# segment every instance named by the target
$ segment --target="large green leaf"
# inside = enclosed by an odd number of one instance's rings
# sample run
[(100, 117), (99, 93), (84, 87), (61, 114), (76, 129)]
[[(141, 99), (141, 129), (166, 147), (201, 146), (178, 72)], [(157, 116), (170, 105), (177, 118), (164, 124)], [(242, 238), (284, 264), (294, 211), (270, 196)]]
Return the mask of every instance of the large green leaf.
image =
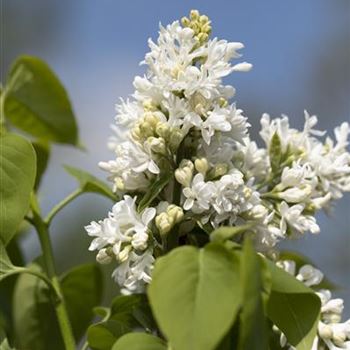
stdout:
[(34, 186), (36, 171), (36, 157), (35, 152), (32, 146), (27, 140), (20, 136), (8, 133), (0, 137), (0, 199), (0, 238), (5, 245), (9, 242), (16, 232), (18, 227), (28, 210), (29, 206), (31, 192)]
[(154, 315), (162, 331), (175, 349), (188, 350), (210, 350), (214, 348), (228, 331), (233, 323), (241, 304), (242, 296), (239, 277), (239, 259), (222, 245), (212, 243), (201, 249), (188, 246), (177, 248), (164, 257), (157, 259), (153, 273), (152, 282), (149, 287), (148, 293)]
[(106, 184), (97, 178), (90, 174), (82, 170), (66, 165), (64, 167), (68, 173), (77, 179), (80, 187), (83, 192), (91, 192), (100, 194), (109, 198), (114, 201), (118, 200), (116, 196)]
[[(14, 294), (14, 298), (13, 311), (17, 344), (20, 349), (33, 349), (38, 350), (50, 348), (56, 350), (60, 350), (64, 348), (62, 341), (56, 316), (53, 306), (52, 294), (44, 283), (35, 276), (27, 275), (21, 275), (17, 281)], [(75, 338), (79, 341), (93, 317), (93, 307), (101, 301), (102, 281), (102, 276), (100, 271), (95, 264), (86, 264), (75, 268), (67, 273), (61, 278), (62, 290), (69, 316)], [(28, 269), (33, 269), (40, 273), (42, 268), (36, 263), (28, 266)]]
[(102, 273), (99, 267), (95, 264), (83, 264), (85, 265), (78, 266), (67, 272), (61, 279), (62, 290), (68, 311), (69, 318), (72, 326), (74, 336), (77, 341), (82, 337), (91, 321), (93, 317), (93, 308), (101, 302), (102, 292), (103, 288)]
[(59, 80), (46, 63), (38, 58), (29, 56), (20, 56), (12, 67), (9, 74), (5, 88), (5, 115), (15, 126), (36, 137), (46, 140), (62, 143), (77, 145), (78, 141), (78, 134), (77, 127), (71, 105), (66, 92)]
[(128, 333), (120, 338), (114, 345), (111, 350), (168, 350), (166, 343), (161, 339), (152, 335), (144, 333)]
[(297, 350), (310, 350), (314, 339), (316, 335), (320, 312), (321, 303), (319, 297), (309, 288), (297, 280), (291, 275), (275, 265), (274, 263), (266, 261), (271, 274), (272, 280), (272, 288), (270, 297), (268, 302), (267, 309), (268, 315), (272, 322), (277, 325), (280, 330), (285, 334), (290, 344), (296, 347)]
[[(54, 309), (51, 302), (50, 292), (46, 284), (36, 277), (28, 274), (21, 274), (17, 280), (13, 300), (13, 316), (16, 342), (15, 346), (20, 349), (51, 350), (61, 350), (65, 348), (59, 331), (59, 326), (56, 317)], [(34, 269), (41, 273), (42, 270), (38, 264), (31, 264), (30, 268)]]
[(241, 261), (241, 283), (243, 287), (243, 307), (240, 317), (239, 350), (267, 350), (268, 348), (267, 327), (263, 302), (263, 294), (266, 293), (266, 289), (269, 289), (270, 276), (267, 276), (267, 271), (262, 267), (263, 261), (257, 255), (250, 240), (246, 239), (244, 243)]

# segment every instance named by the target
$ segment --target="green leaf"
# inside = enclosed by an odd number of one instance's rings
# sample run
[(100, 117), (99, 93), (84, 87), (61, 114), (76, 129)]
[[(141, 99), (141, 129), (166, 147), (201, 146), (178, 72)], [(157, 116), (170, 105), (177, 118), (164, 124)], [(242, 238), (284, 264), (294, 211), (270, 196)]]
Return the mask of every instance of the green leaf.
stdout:
[(34, 188), (38, 190), (39, 184), (40, 186), (41, 179), (46, 170), (48, 164), (50, 153), (50, 146), (47, 142), (43, 141), (37, 141), (32, 144), (36, 153), (36, 158), (37, 162), (36, 169), (37, 167), (35, 184)]
[(130, 332), (134, 329), (140, 329), (141, 326), (147, 331), (152, 332), (155, 328), (155, 324), (148, 303), (146, 295), (142, 294), (136, 294), (132, 295), (120, 295), (114, 298), (110, 309), (98, 309), (99, 312), (103, 318), (103, 320), (89, 327), (87, 334), (88, 342), (90, 347), (97, 350), (109, 350), (119, 337)]
[(243, 350), (247, 349), (252, 350), (267, 350), (268, 348), (267, 327), (263, 302), (263, 295), (269, 287), (270, 278), (267, 274), (267, 270), (262, 267), (263, 262), (257, 255), (250, 240), (246, 239), (244, 243), (241, 261), (241, 283), (243, 287), (243, 307), (240, 319), (239, 350)]
[[(310, 265), (316, 268), (318, 267), (308, 258), (299, 253), (287, 251), (282, 251), (280, 254), (280, 260), (291, 260), (295, 262), (296, 264), (296, 269), (298, 270), (305, 265)], [(321, 289), (326, 289), (335, 290), (339, 288), (339, 286), (338, 286), (325, 277), (324, 277), (321, 283), (316, 286), (315, 286), (318, 290)]]
[(160, 193), (164, 188), (170, 181), (172, 179), (172, 175), (171, 173), (167, 173), (162, 176), (156, 179), (150, 186), (150, 187), (141, 200), (138, 206), (138, 211), (141, 212), (152, 203), (152, 202)]
[(110, 350), (115, 342), (123, 335), (132, 331), (132, 329), (119, 320), (110, 320), (95, 324), (89, 327), (87, 333), (87, 340), (90, 348), (94, 350)]
[(47, 64), (38, 58), (29, 56), (20, 56), (12, 67), (9, 74), (5, 88), (5, 115), (12, 124), (24, 131), (34, 136), (44, 140), (74, 145), (78, 145), (78, 134), (76, 122), (68, 96), (63, 86)]
[(238, 310), (241, 304), (242, 296), (239, 280), (239, 258), (229, 251), (222, 245), (212, 243), (201, 249), (188, 246), (177, 248), (164, 257), (157, 259), (153, 273), (152, 282), (148, 289), (148, 293), (154, 315), (162, 331), (175, 349), (188, 350), (210, 350), (214, 348), (228, 331), (235, 320)]
[(273, 263), (266, 260), (272, 279), (272, 288), (270, 297), (268, 301), (267, 310), (268, 315), (272, 322), (277, 325), (280, 330), (285, 334), (290, 344), (296, 347), (297, 350), (310, 350), (314, 339), (316, 335), (320, 312), (321, 302), (318, 296), (309, 288), (300, 282), (293, 276), (278, 267)]
[(102, 292), (103, 288), (102, 273), (99, 267), (95, 264), (83, 264), (85, 265), (78, 266), (67, 272), (61, 279), (61, 284), (62, 290), (68, 311), (69, 318), (72, 326), (74, 336), (77, 341), (82, 337), (94, 316), (93, 312), (93, 308), (101, 302)]
[(114, 345), (111, 350), (168, 350), (166, 343), (161, 339), (152, 335), (144, 333), (128, 333), (120, 338)]
[(250, 224), (245, 224), (247, 225), (237, 226), (227, 227), (223, 226), (216, 229), (210, 234), (210, 237), (211, 241), (218, 242), (223, 242), (232, 238), (237, 235), (245, 232), (251, 228), (253, 226)]
[(147, 298), (146, 294), (135, 294), (131, 295), (120, 295), (115, 298), (112, 303), (111, 310), (111, 319), (117, 319), (122, 321), (126, 324), (131, 328), (139, 327), (143, 327), (145, 331), (151, 331), (156, 328), (156, 326)]
[[(59, 327), (51, 300), (51, 294), (46, 284), (40, 279), (34, 276), (27, 274), (21, 274), (17, 280), (14, 293), (13, 302), (13, 313), (15, 336), (16, 341), (15, 346), (21, 349), (47, 350), (49, 345), (50, 350), (61, 350), (65, 348), (59, 331)], [(34, 269), (39, 273), (43, 271), (37, 263), (29, 265), (29, 268)]]
[(20, 136), (8, 133), (0, 137), (1, 152), (0, 153), (0, 209), (0, 238), (5, 245), (11, 240), (28, 210), (30, 200), (31, 192), (33, 188), (36, 174), (36, 159), (35, 152), (32, 146), (27, 140)]
[(282, 147), (280, 138), (277, 132), (275, 132), (271, 140), (269, 151), (270, 160), (271, 168), (273, 173), (277, 173), (279, 170), (283, 154), (282, 151)]
[(114, 201), (118, 200), (116, 196), (106, 184), (97, 178), (90, 174), (82, 170), (69, 166), (65, 165), (64, 167), (68, 173), (77, 179), (79, 183), (80, 187), (83, 192), (88, 192), (97, 193), (107, 197)]

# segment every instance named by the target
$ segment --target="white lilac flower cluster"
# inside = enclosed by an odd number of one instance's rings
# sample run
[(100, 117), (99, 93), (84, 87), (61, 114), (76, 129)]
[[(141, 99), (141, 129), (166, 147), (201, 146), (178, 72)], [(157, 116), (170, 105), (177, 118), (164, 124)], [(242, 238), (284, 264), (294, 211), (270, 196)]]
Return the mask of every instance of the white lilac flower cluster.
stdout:
[[(277, 265), (289, 273), (296, 277), (299, 281), (303, 282), (306, 286), (316, 288), (316, 294), (321, 298), (321, 315), (318, 327), (318, 334), (313, 343), (313, 346), (311, 350), (321, 350), (325, 349), (334, 350), (339, 350), (350, 349), (350, 319), (342, 323), (342, 315), (344, 307), (344, 302), (341, 298), (332, 299), (331, 291), (327, 289), (317, 289), (318, 285), (320, 285), (324, 277), (322, 272), (310, 265), (304, 265), (297, 271), (295, 262), (291, 260), (282, 260), (277, 262)], [(295, 348), (289, 345), (285, 336), (282, 333), (280, 340), (281, 345), (284, 349), (295, 350)], [(275, 331), (279, 332), (277, 327)]]
[(113, 127), (115, 135), (108, 144), (114, 155), (112, 160), (100, 163), (100, 167), (108, 172), (114, 189), (123, 199), (116, 203), (108, 217), (98, 223), (94, 222), (85, 228), (94, 238), (89, 250), (98, 250), (97, 259), (100, 263), (118, 262), (113, 276), (126, 293), (140, 292), (151, 279), (152, 266), (155, 258), (171, 249), (170, 239), (179, 244), (178, 236), (186, 243), (186, 236), (195, 230), (209, 231), (219, 226), (248, 225), (247, 233), (253, 237), (258, 251), (265, 253), (276, 248), (276, 244), (281, 240), (302, 235), (307, 232), (316, 233), (320, 230), (315, 218), (315, 211), (329, 208), (333, 200), (340, 198), (345, 191), (350, 191), (350, 155), (347, 149), (350, 125), (346, 123), (335, 129), (335, 140), (323, 137), (324, 133), (315, 129), (317, 118), (305, 112), (305, 125), (302, 131), (290, 127), (287, 116), (272, 120), (266, 113), (261, 120), (261, 136), (266, 146), (260, 148), (248, 135), (249, 124), (241, 109), (230, 101), (236, 89), (223, 83), (223, 78), (232, 73), (248, 71), (252, 65), (243, 62), (232, 65), (231, 61), (240, 57), (238, 51), (244, 47), (242, 43), (210, 38), (211, 28), (209, 18), (192, 10), (190, 16), (160, 29), (158, 41), (149, 40), (150, 51), (143, 62), (147, 67), (146, 75), (134, 79), (135, 92), (130, 99), (119, 102)]

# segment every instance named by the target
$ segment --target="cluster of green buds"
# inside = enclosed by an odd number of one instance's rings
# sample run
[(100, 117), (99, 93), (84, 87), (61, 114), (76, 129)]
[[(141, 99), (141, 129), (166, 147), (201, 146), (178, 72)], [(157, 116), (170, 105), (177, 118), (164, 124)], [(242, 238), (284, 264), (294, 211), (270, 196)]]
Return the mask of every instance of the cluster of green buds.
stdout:
[(144, 144), (146, 142), (154, 154), (167, 155), (168, 149), (172, 152), (176, 151), (184, 136), (179, 128), (171, 127), (166, 123), (161, 121), (161, 112), (156, 110), (145, 110), (144, 116), (139, 120), (131, 131), (131, 136), (135, 141)]
[(197, 10), (191, 10), (189, 18), (185, 17), (182, 18), (181, 22), (184, 27), (186, 27), (190, 28), (194, 31), (195, 35), (199, 42), (199, 45), (203, 45), (206, 41), (208, 41), (212, 29), (210, 23), (211, 23), (208, 17), (204, 15), (200, 15), (199, 11)]
[(156, 216), (155, 221), (156, 226), (158, 229), (161, 235), (165, 235), (166, 234), (177, 224), (181, 222), (184, 216), (183, 210), (181, 207), (174, 205), (169, 205), (166, 210), (167, 211), (163, 212)]

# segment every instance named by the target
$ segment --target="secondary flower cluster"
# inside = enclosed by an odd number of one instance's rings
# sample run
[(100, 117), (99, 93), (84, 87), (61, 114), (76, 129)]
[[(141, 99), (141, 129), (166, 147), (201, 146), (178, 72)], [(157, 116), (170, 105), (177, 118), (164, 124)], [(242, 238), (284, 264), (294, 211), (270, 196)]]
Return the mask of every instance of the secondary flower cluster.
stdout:
[[(321, 298), (321, 317), (318, 326), (318, 335), (315, 339), (311, 350), (326, 349), (334, 350), (345, 349), (350, 349), (350, 319), (345, 322), (341, 322), (344, 305), (343, 300), (339, 298), (333, 299), (330, 290), (326, 289), (319, 289), (324, 277), (321, 271), (310, 265), (304, 265), (297, 271), (295, 262), (290, 260), (282, 260), (277, 262), (277, 265), (296, 277), (299, 281), (303, 282), (306, 286), (315, 288), (317, 289), (316, 294)], [(287, 339), (282, 333), (280, 341), (282, 347), (291, 350), (295, 350), (295, 348), (287, 344)]]
[[(234, 64), (230, 62), (240, 57), (239, 50), (243, 48), (242, 43), (210, 38), (211, 28), (209, 18), (192, 10), (190, 16), (160, 29), (158, 41), (149, 40), (150, 51), (143, 62), (147, 67), (146, 75), (134, 79), (135, 91), (131, 98), (118, 103), (114, 126), (115, 136), (109, 141), (109, 147), (114, 153), (113, 159), (98, 165), (109, 173), (114, 189), (123, 199), (115, 204), (107, 219), (86, 226), (87, 233), (94, 238), (89, 250), (98, 250), (97, 260), (102, 263), (117, 262), (113, 275), (124, 293), (143, 292), (145, 284), (150, 283), (153, 263), (156, 257), (164, 253), (181, 242), (187, 243), (186, 236), (197, 229), (208, 232), (219, 226), (248, 225), (247, 233), (253, 237), (257, 250), (265, 254), (275, 248), (279, 241), (309, 232), (317, 234), (320, 230), (315, 218), (316, 211), (329, 208), (333, 200), (340, 198), (344, 191), (350, 191), (350, 155), (347, 150), (350, 128), (347, 122), (335, 129), (335, 140), (323, 137), (325, 133), (315, 129), (317, 118), (305, 112), (305, 125), (302, 131), (291, 128), (287, 117), (272, 119), (265, 113), (261, 120), (261, 136), (266, 146), (260, 148), (248, 135), (249, 124), (241, 109), (229, 101), (235, 94), (235, 88), (223, 84), (223, 78), (232, 73), (249, 71), (252, 66), (246, 62)], [(328, 346), (328, 339), (321, 337)]]

